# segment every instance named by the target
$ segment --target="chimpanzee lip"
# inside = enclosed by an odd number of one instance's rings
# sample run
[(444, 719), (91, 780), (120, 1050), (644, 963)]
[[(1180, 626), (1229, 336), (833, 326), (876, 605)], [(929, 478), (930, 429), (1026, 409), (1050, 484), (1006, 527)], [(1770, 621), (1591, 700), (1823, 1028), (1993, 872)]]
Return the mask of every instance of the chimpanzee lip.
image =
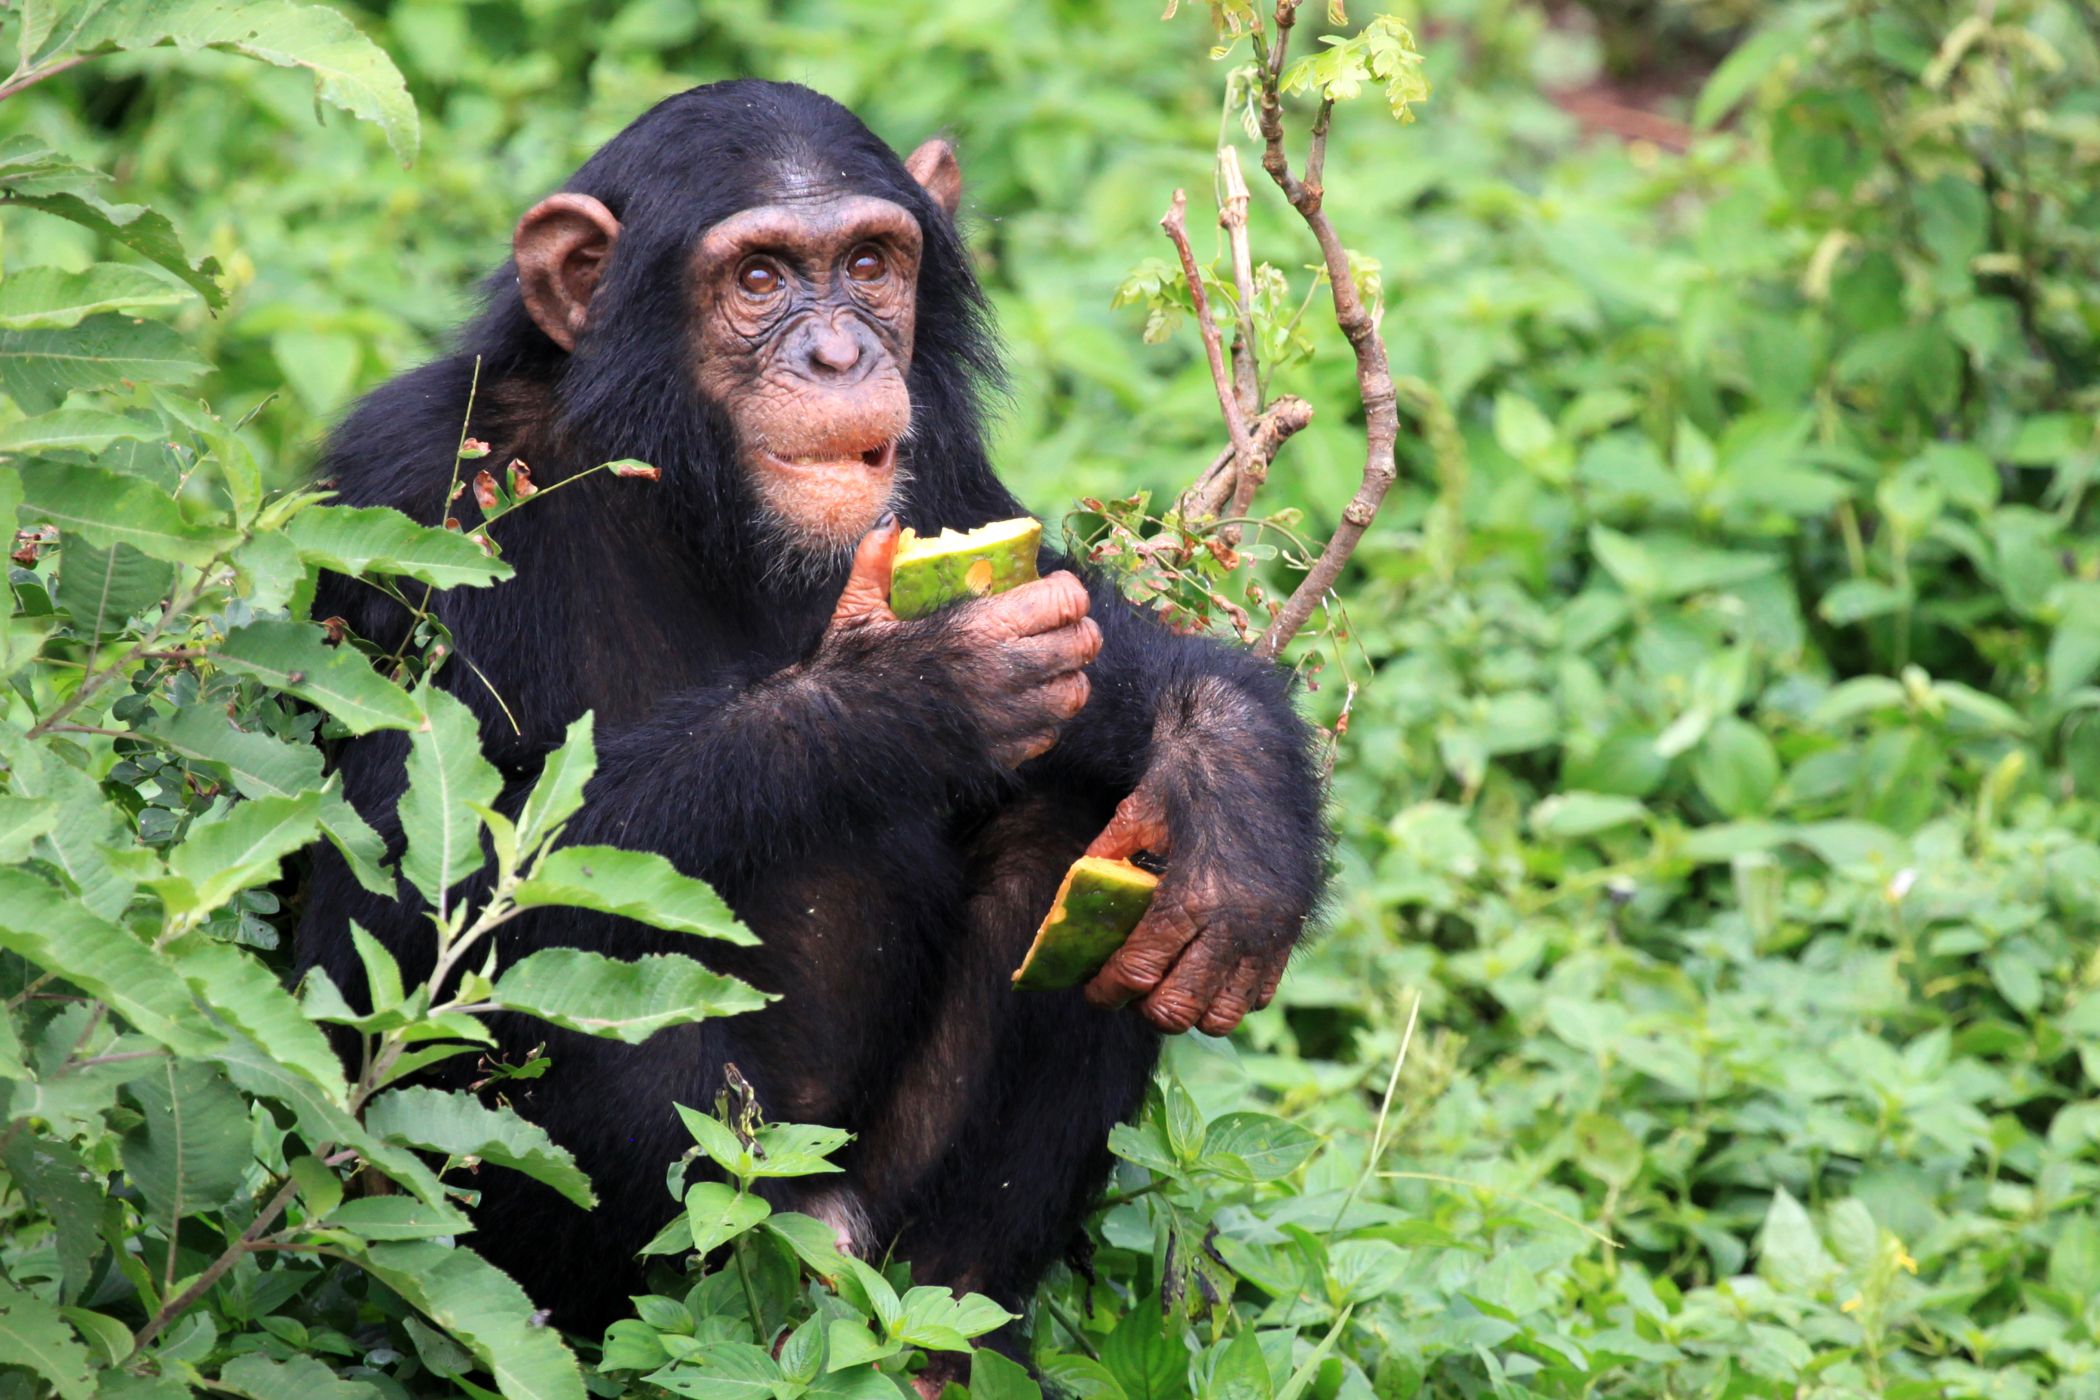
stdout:
[(845, 470), (857, 467), (879, 472), (887, 472), (893, 468), (896, 443), (892, 440), (855, 452), (787, 453), (768, 450), (764, 454), (775, 467), (797, 471), (824, 471)]

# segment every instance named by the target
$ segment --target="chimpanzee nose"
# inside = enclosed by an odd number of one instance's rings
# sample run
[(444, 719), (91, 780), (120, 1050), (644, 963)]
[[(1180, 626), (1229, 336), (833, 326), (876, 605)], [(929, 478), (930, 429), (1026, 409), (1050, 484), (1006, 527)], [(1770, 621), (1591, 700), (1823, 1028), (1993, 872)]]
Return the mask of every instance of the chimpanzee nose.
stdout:
[(862, 353), (858, 338), (845, 329), (835, 325), (812, 327), (805, 350), (806, 370), (814, 379), (843, 378), (853, 372), (861, 363)]

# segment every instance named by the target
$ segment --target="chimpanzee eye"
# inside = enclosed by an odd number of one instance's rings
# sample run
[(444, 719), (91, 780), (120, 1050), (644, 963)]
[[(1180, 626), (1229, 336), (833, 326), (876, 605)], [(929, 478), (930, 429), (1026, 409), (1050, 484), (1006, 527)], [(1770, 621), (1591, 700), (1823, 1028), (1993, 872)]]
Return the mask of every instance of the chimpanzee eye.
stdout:
[(887, 272), (887, 263), (880, 251), (871, 246), (862, 246), (850, 255), (847, 264), (847, 274), (854, 281), (871, 282), (880, 280)]
[(738, 273), (738, 283), (746, 293), (756, 297), (768, 297), (778, 291), (782, 283), (782, 276), (774, 265), (762, 259), (753, 259), (745, 264)]

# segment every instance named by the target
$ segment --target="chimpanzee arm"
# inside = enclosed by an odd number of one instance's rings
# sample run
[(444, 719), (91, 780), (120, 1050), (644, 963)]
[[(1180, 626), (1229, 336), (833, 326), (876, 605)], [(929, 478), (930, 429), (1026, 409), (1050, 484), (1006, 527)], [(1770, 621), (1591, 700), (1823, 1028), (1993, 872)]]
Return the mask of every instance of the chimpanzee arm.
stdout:
[(1092, 697), (1040, 765), (1111, 786), (1123, 802), (1090, 854), (1122, 857), (1144, 849), (1166, 856), (1167, 874), (1145, 922), (1088, 988), (1090, 998), (1110, 1006), (1138, 998), (1142, 1013), (1163, 1029), (1222, 1033), (1273, 996), (1285, 962), (1318, 905), (1328, 842), (1310, 728), (1292, 706), (1288, 675), (1279, 667), (1212, 639), (1175, 634), (1121, 598), (1110, 581), (1091, 578), (1092, 614), (1103, 635), (1102, 651), (1090, 671)]

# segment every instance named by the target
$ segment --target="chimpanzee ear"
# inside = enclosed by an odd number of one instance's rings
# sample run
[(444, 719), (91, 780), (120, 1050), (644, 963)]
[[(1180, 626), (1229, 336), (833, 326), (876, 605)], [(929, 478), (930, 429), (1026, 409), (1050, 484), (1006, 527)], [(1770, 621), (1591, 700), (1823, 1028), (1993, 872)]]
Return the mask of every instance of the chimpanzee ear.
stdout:
[(587, 195), (563, 192), (544, 199), (523, 216), (514, 235), (514, 253), (520, 289), (529, 315), (543, 332), (564, 350), (572, 352), (585, 324), (589, 302), (607, 266), (622, 226), (601, 201)]
[(960, 169), (953, 146), (942, 138), (932, 138), (921, 144), (906, 161), (906, 169), (952, 219), (959, 206), (962, 184)]

